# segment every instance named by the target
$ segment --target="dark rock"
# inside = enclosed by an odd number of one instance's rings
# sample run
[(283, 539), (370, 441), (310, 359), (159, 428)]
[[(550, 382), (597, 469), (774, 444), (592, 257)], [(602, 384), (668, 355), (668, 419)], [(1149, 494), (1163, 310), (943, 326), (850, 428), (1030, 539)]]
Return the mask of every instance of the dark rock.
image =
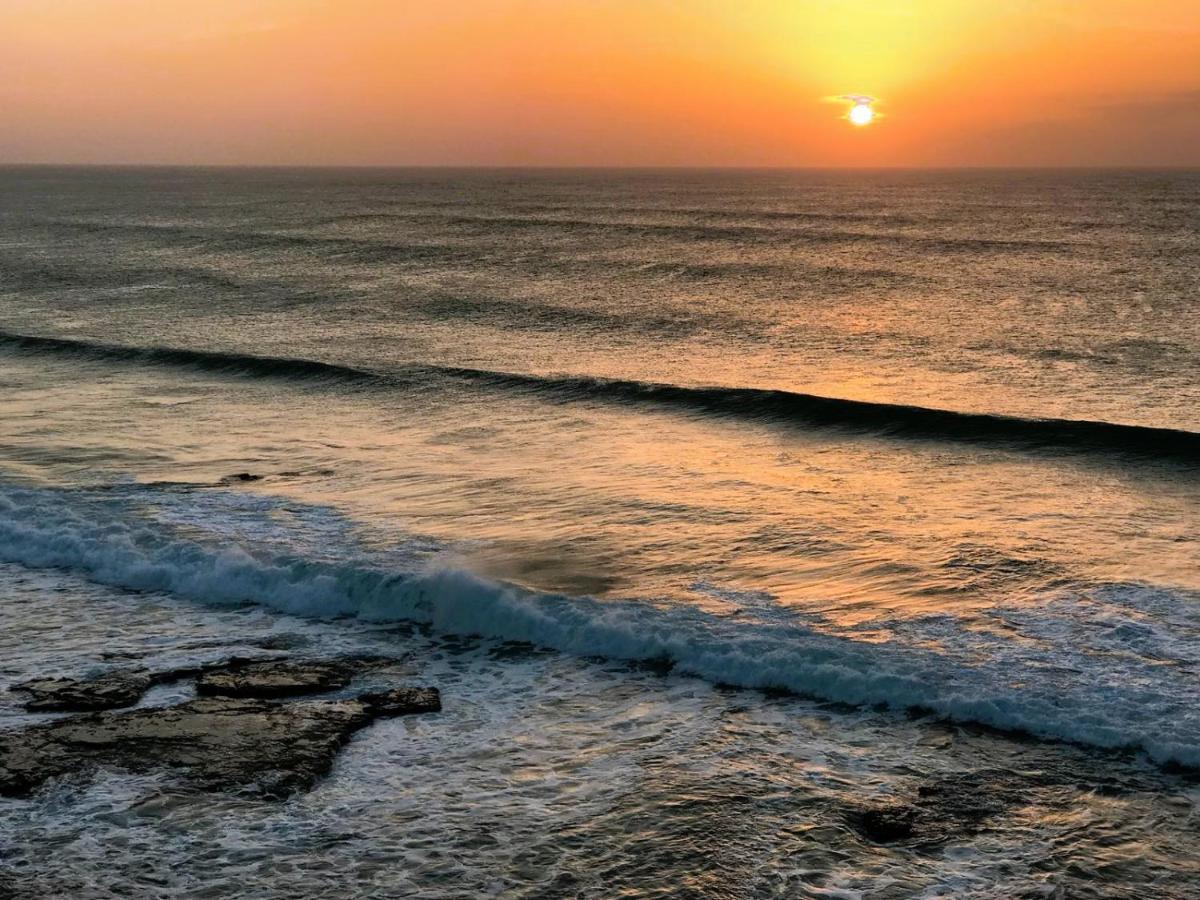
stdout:
[(330, 768), (337, 751), (355, 731), (382, 717), (441, 710), (439, 693), (433, 688), (402, 688), (345, 699), (299, 701), (284, 703), (250, 699), (202, 698), (171, 707), (97, 713), (36, 725), (20, 731), (0, 732), (0, 795), (25, 796), (49, 779), (106, 764), (138, 773), (166, 767), (181, 771), (194, 785), (207, 790), (244, 790), (270, 797), (280, 797), (308, 787)]
[(27, 710), (40, 712), (81, 711), (93, 711), (118, 708), (135, 704), (156, 679), (147, 670), (115, 670), (83, 679), (65, 678), (36, 679), (15, 685), (12, 689), (30, 694), (33, 698), (24, 705)]
[(385, 691), (362, 694), (357, 698), (362, 702), (377, 716), (390, 717), (407, 714), (441, 711), (440, 694), (436, 688), (398, 688)]
[(35, 712), (89, 712), (127, 707), (136, 704), (151, 686), (197, 676), (207, 671), (250, 662), (251, 660), (235, 658), (217, 663), (155, 671), (140, 668), (115, 670), (82, 678), (57, 678), (37, 679), (13, 685), (12, 690), (31, 694), (33, 698), (24, 705), (27, 710)]
[(224, 484), (243, 483), (258, 481), (265, 477), (262, 475), (243, 472), (229, 475), (220, 479), (220, 483)]
[(235, 662), (226, 667), (201, 674), (196, 681), (197, 694), (211, 696), (273, 698), (331, 691), (346, 687), (353, 677), (365, 665), (360, 659), (323, 661), (296, 661), (278, 660), (244, 663)]
[(887, 843), (905, 839), (912, 836), (916, 819), (916, 809), (900, 803), (884, 806), (862, 810), (857, 817), (858, 830), (867, 838), (878, 843)]
[(936, 813), (941, 820), (953, 822), (959, 830), (975, 830), (986, 820), (1020, 803), (1037, 784), (1036, 779), (1008, 772), (984, 771), (952, 774), (918, 787), (918, 802), (923, 807)]
[[(292, 650), (308, 645), (311, 640), (303, 635), (286, 633), (259, 638), (236, 640), (197, 640), (173, 645), (168, 649), (176, 651), (246, 647), (268, 650)], [(101, 653), (100, 658), (106, 660), (130, 660), (154, 656), (162, 653), (164, 648), (154, 647), (140, 650), (106, 651)]]
[(270, 650), (292, 650), (310, 644), (310, 638), (297, 634), (283, 634), (269, 635), (262, 638), (246, 641), (244, 645)]
[(981, 769), (975, 772), (951, 773), (918, 785), (915, 796), (908, 801), (847, 810), (845, 819), (864, 837), (879, 844), (900, 841), (918, 844), (931, 844), (977, 832), (992, 818), (1028, 801), (1033, 791), (1056, 783), (1055, 779), (1044, 774)]
[(330, 691), (345, 687), (357, 673), (388, 663), (387, 659), (375, 657), (349, 657), (324, 661), (301, 661), (233, 657), (219, 662), (155, 671), (140, 668), (110, 671), (84, 678), (50, 678), (27, 681), (13, 686), (12, 690), (29, 693), (33, 698), (24, 705), (27, 710), (41, 712), (89, 712), (133, 706), (152, 685), (196, 677), (198, 694), (215, 696), (272, 698)]

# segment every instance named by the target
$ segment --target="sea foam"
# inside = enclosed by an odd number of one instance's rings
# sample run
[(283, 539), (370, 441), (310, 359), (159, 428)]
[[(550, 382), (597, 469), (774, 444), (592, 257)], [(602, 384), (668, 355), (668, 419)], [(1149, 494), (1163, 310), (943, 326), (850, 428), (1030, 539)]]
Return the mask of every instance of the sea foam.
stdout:
[[(483, 578), (462, 567), (433, 562), (407, 572), (373, 564), (369, 559), (328, 562), (255, 551), (240, 544), (185, 537), (157, 525), (80, 503), (68, 492), (40, 489), (0, 489), (0, 561), (71, 570), (102, 584), (139, 591), (163, 592), (215, 605), (259, 604), (294, 615), (421, 623), (443, 633), (525, 642), (579, 656), (669, 663), (676, 672), (736, 687), (782, 689), (813, 698), (853, 705), (924, 711), (941, 718), (1102, 747), (1142, 750), (1157, 762), (1200, 767), (1200, 689), (1189, 673), (1200, 660), (1200, 627), (1193, 600), (1151, 588), (1110, 588), (1083, 603), (1061, 598), (1046, 607), (991, 611), (1034, 641), (1011, 640), (965, 628), (948, 616), (897, 622), (893, 641), (870, 642), (788, 619), (715, 615), (692, 607), (545, 594)], [(1060, 636), (1094, 633), (1094, 640), (1072, 643)]]

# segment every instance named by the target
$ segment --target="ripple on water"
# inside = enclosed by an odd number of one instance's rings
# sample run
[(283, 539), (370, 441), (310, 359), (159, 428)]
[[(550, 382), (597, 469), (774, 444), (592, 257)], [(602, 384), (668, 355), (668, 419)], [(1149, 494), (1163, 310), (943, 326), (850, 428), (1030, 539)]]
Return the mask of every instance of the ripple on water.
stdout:
[[(62, 781), (30, 799), (0, 802), (5, 865), (16, 886), (39, 892), (82, 895), (403, 896), (457, 897), (466, 893), (600, 898), (622, 890), (638, 896), (997, 896), (1038, 895), (1055, 889), (1116, 898), (1146, 889), (1158, 897), (1187, 897), (1200, 867), (1191, 851), (1197, 786), (1126, 758), (1107, 757), (1060, 745), (1017, 741), (886, 713), (850, 711), (799, 699), (720, 689), (704, 682), (491, 642), (439, 639), (412, 628), (306, 621), (257, 610), (215, 611), (164, 597), (113, 592), (66, 575), (2, 568), (4, 597), (19, 597), (18, 620), (74, 621), (75, 628), (49, 627), (41, 644), (5, 628), (4, 649), (22, 670), (62, 671), (112, 648), (111, 616), (129, 645), (155, 644), (149, 663), (205, 658), (216, 641), (227, 647), (266, 636), (292, 635), (323, 652), (404, 648), (421, 680), (441, 686), (446, 708), (441, 715), (381, 722), (356, 736), (314, 791), (277, 803), (189, 791), (168, 774), (136, 776), (113, 772)], [(927, 843), (876, 844), (855, 831), (853, 812), (871, 804), (925, 803), (932, 786), (958, 783), (971, 796), (989, 798), (989, 813), (967, 827), (951, 816), (945, 836)]]

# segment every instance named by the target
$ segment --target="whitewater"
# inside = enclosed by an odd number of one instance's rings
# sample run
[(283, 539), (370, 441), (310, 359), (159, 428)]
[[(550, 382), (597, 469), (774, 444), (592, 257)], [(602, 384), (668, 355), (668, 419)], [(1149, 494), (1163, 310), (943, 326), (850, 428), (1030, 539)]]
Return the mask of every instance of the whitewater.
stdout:
[[(868, 642), (806, 624), (800, 615), (755, 616), (754, 607), (721, 616), (685, 608), (660, 608), (652, 604), (539, 594), (479, 577), (434, 558), (420, 570), (404, 572), (365, 565), (316, 563), (301, 559), (260, 558), (238, 546), (211, 547), (197, 541), (165, 538), (160, 530), (99, 517), (94, 507), (83, 517), (63, 497), (31, 490), (0, 493), (0, 559), (31, 567), (75, 570), (102, 584), (139, 591), (164, 592), (214, 605), (261, 604), (292, 615), (422, 623), (444, 634), (518, 641), (582, 656), (664, 664), (678, 672), (741, 688), (780, 689), (839, 703), (931, 712), (944, 718), (1109, 748), (1145, 750), (1157, 762), (1200, 767), (1200, 689), (1192, 668), (1200, 663), (1200, 641), (1178, 640), (1171, 631), (1185, 625), (1200, 629), (1200, 597), (1169, 594), (1139, 585), (1099, 585), (1087, 596), (1046, 598), (1046, 609), (1031, 614), (999, 609), (990, 612), (999, 619), (1032, 619), (1030, 632), (1068, 626), (1091, 637), (1053, 655), (957, 632), (938, 617), (905, 624), (903, 640)], [(1012, 685), (1007, 678), (1013, 670), (1046, 671), (1035, 683)], [(1158, 672), (1165, 656), (1186, 669), (1174, 677)], [(938, 653), (922, 648), (924, 635), (951, 643)], [(1053, 621), (1068, 601), (1074, 600), (1073, 618)], [(1126, 656), (1118, 666), (1105, 654), (1105, 650)]]

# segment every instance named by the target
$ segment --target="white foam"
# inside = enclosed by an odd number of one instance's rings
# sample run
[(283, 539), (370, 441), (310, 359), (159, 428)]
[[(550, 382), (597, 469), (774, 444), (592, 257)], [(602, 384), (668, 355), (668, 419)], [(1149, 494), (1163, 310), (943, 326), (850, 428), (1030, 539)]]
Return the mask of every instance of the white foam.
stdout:
[[(1173, 626), (1185, 620), (1190, 601), (1162, 592), (1150, 592), (1141, 612), (1117, 617), (1118, 630), (1108, 629), (1085, 603), (1010, 613), (1013, 622), (1037, 620), (1037, 640), (1011, 640), (970, 631), (946, 616), (909, 621), (889, 643), (865, 642), (792, 622), (722, 618), (691, 608), (535, 594), (444, 564), (407, 572), (363, 563), (297, 561), (253, 553), (238, 544), (219, 546), (185, 538), (72, 502), (68, 494), (43, 490), (0, 490), (0, 559), (29, 566), (68, 568), (104, 584), (137, 590), (167, 592), (211, 604), (257, 603), (296, 615), (420, 622), (444, 633), (523, 641), (576, 655), (628, 660), (668, 660), (680, 671), (718, 683), (750, 688), (779, 688), (827, 700), (857, 705), (929, 710), (941, 717), (1110, 748), (1140, 748), (1158, 761), (1200, 766), (1200, 691), (1191, 664), (1200, 659), (1200, 629), (1161, 631), (1150, 621), (1168, 607)], [(1073, 615), (1091, 616), (1087, 628), (1100, 628), (1107, 643), (1101, 648), (1056, 646), (1056, 631), (1071, 626)], [(1131, 608), (1141, 602), (1137, 591), (1103, 601), (1103, 614), (1110, 617), (1115, 602)], [(1137, 617), (1134, 640), (1115, 656), (1111, 646)], [(927, 649), (932, 636), (944, 650)]]

